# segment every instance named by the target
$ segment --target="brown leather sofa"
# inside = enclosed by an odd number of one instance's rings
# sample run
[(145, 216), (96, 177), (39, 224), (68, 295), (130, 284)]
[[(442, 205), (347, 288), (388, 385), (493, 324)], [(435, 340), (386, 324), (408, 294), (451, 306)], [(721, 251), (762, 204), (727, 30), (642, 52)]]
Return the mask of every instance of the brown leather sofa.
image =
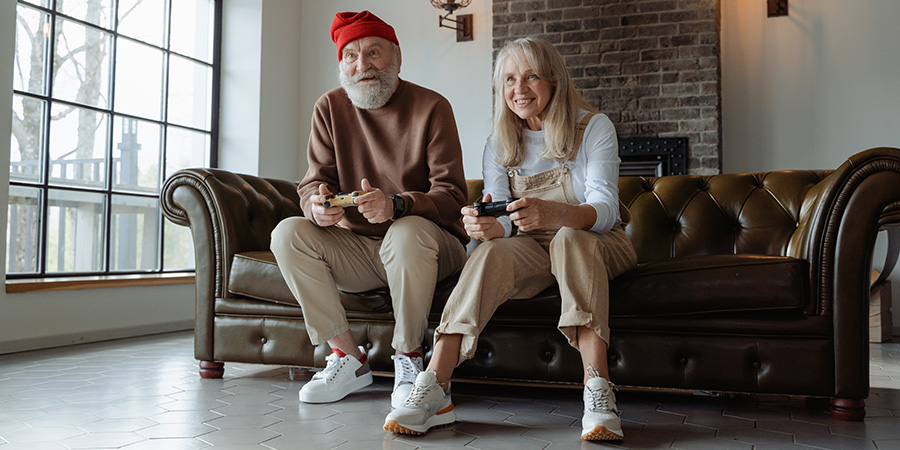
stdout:
[[(638, 253), (639, 266), (612, 281), (610, 375), (619, 385), (749, 393), (788, 394), (831, 398), (835, 417), (860, 421), (869, 387), (867, 300), (873, 249), (878, 231), (886, 228), (896, 239), (900, 214), (900, 149), (876, 148), (852, 156), (836, 170), (773, 171), (765, 173), (704, 176), (622, 177), (619, 182), (621, 200), (630, 208), (633, 220), (627, 229)], [(328, 349), (310, 345), (301, 309), (288, 290), (269, 250), (270, 232), (282, 218), (301, 214), (294, 183), (212, 169), (185, 169), (171, 176), (163, 186), (161, 203), (167, 219), (191, 228), (196, 253), (196, 306), (195, 355), (200, 361), (202, 377), (222, 377), (224, 361), (322, 368)], [(581, 383), (581, 358), (556, 329), (558, 292), (555, 286), (531, 299), (504, 303), (480, 337), (476, 358), (462, 364), (455, 374), (458, 378), (512, 382)], [(387, 290), (342, 294), (355, 338), (368, 349), (373, 370), (391, 373), (392, 314)], [(456, 278), (438, 284), (424, 347), (430, 349), (433, 329)], [(481, 188), (477, 181), (470, 184), (470, 199), (477, 198)]]

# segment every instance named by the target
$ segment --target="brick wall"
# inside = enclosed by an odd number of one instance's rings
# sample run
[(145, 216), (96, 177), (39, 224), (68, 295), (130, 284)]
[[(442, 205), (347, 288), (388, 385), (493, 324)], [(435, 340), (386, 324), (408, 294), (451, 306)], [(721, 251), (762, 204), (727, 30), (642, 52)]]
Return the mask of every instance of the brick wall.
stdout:
[(690, 150), (688, 167), (691, 174), (714, 174), (720, 172), (720, 125), (719, 0), (493, 0), (493, 46), (495, 55), (506, 40), (529, 35), (542, 37), (553, 43), (563, 55), (577, 86), (588, 101), (611, 118), (621, 137), (655, 136), (660, 137), (688, 137)]

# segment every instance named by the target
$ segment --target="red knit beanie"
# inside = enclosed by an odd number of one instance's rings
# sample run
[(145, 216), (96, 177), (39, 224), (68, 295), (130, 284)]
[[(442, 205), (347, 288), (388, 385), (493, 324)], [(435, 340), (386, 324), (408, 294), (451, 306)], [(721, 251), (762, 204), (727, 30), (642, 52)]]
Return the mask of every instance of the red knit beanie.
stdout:
[(338, 60), (342, 60), (342, 50), (346, 44), (358, 39), (372, 36), (384, 38), (398, 45), (399, 43), (393, 28), (376, 16), (368, 11), (363, 11), (358, 13), (348, 12), (342, 12), (336, 14), (331, 25), (330, 32), (331, 38), (335, 43), (337, 47)]

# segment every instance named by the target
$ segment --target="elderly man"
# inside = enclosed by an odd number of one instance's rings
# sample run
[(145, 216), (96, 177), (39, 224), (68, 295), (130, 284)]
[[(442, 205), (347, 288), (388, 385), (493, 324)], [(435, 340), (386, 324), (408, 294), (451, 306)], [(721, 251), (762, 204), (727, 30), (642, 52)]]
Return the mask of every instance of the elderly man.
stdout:
[[(422, 345), (436, 282), (456, 272), (464, 262), (467, 237), (460, 221), (460, 211), (467, 198), (459, 138), (450, 102), (435, 92), (400, 79), (401, 54), (394, 28), (369, 12), (335, 14), (330, 33), (336, 45), (341, 87), (323, 94), (315, 105), (308, 147), (309, 170), (297, 188), (304, 216), (285, 219), (273, 230), (271, 246), (284, 277), (301, 306), (312, 344), (328, 343), (332, 349), (326, 367), (301, 388), (299, 396), (304, 403), (334, 402), (373, 382), (365, 351), (354, 341), (338, 291), (362, 292), (387, 286), (390, 290), (395, 321), (393, 338), (395, 377), (392, 405), (396, 407), (405, 399), (423, 365)], [(361, 191), (347, 208), (326, 203), (333, 194)]]

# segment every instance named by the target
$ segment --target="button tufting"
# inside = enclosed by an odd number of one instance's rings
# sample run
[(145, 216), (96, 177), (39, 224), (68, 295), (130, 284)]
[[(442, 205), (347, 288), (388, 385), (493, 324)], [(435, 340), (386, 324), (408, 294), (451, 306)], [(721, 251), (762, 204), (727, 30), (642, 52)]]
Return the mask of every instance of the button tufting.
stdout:
[(680, 364), (684, 366), (686, 366), (688, 363), (688, 359), (686, 358), (681, 358), (680, 360)]
[(261, 344), (266, 344), (267, 342), (267, 338), (262, 336), (260, 340)]
[(754, 361), (752, 364), (753, 368), (756, 369), (760, 369), (761, 367), (761, 363), (758, 361)]

